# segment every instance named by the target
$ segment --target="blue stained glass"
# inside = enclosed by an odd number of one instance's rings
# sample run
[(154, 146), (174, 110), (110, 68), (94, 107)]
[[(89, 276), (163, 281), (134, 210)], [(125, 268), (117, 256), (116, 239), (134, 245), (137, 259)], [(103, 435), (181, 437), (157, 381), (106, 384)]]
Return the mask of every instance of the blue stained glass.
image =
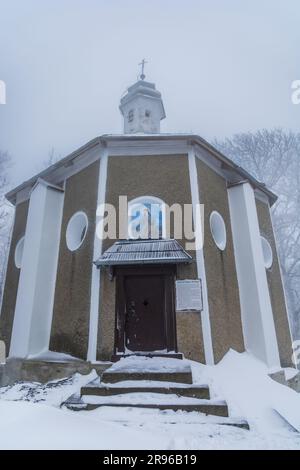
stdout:
[[(162, 238), (163, 228), (163, 224), (162, 205), (158, 203), (153, 203), (145, 201), (137, 205), (136, 209), (131, 213), (128, 220), (129, 224), (137, 223), (140, 218), (140, 222), (135, 227), (135, 233), (138, 237), (139, 234), (144, 235), (143, 238), (145, 238), (145, 233), (148, 234), (148, 238)], [(146, 221), (147, 223), (147, 229), (145, 226), (145, 218), (143, 221), (143, 217), (145, 217), (145, 208), (147, 211)]]

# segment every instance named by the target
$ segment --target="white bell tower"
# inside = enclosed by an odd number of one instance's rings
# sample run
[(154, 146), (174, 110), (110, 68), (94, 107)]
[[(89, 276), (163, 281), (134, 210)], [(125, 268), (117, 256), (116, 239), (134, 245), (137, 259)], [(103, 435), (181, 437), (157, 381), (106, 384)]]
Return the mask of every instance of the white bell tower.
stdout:
[(142, 72), (138, 81), (133, 85), (128, 88), (126, 94), (121, 99), (119, 108), (124, 118), (124, 134), (142, 133), (151, 134), (160, 133), (160, 121), (166, 117), (160, 91), (156, 91), (155, 84), (145, 81), (144, 66), (146, 62), (143, 60), (141, 64), (142, 68)]

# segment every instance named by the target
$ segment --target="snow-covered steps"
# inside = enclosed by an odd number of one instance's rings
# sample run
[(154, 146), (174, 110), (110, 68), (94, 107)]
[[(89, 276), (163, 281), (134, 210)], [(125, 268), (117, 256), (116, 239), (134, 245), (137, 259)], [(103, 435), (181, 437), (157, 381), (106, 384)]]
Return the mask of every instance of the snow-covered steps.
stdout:
[(163, 381), (181, 383), (192, 384), (192, 373), (191, 368), (188, 362), (176, 359), (156, 357), (152, 358), (140, 356), (132, 356), (121, 360), (113, 365), (102, 374), (102, 382), (107, 383), (111, 383), (122, 382), (130, 380), (139, 381)]
[(126, 372), (120, 371), (112, 372), (109, 370), (108, 372), (104, 372), (102, 376), (102, 382), (107, 383), (112, 383), (123, 382), (128, 380), (141, 381), (159, 381), (174, 382), (179, 383), (192, 384), (192, 374), (190, 369), (184, 372), (153, 372)]
[(180, 411), (193, 412), (199, 412), (204, 414), (224, 417), (228, 417), (228, 408), (225, 401), (215, 400), (196, 399), (189, 397), (179, 397), (175, 395), (170, 395), (155, 393), (131, 393), (126, 394), (102, 397), (89, 395), (84, 395), (80, 397), (72, 397), (64, 403), (68, 408), (74, 410), (85, 410), (89, 411), (103, 406), (129, 408), (137, 408)]
[(190, 412), (195, 416), (210, 417), (218, 417), (220, 423), (229, 425), (242, 427), (248, 429), (248, 424), (243, 420), (236, 420), (229, 417), (228, 407), (225, 401), (217, 399), (211, 399), (210, 391), (208, 385), (198, 383), (194, 385), (191, 367), (189, 361), (168, 358), (129, 357), (119, 361), (103, 372), (102, 376), (97, 378), (81, 388), (81, 393), (70, 397), (63, 405), (74, 411), (84, 410), (89, 411), (97, 409), (101, 411), (111, 409), (114, 414), (118, 408), (123, 415), (132, 416), (132, 410), (140, 409), (142, 414), (146, 412), (166, 414)]
[(174, 426), (178, 426), (184, 433), (184, 429), (191, 427), (197, 432), (199, 430), (198, 426), (224, 425), (237, 427), (249, 430), (248, 422), (239, 417), (223, 417), (210, 415), (206, 415), (202, 413), (194, 412), (175, 411), (169, 410), (162, 411), (153, 409), (124, 408), (103, 407), (91, 412), (96, 416), (103, 421), (113, 422), (127, 426), (136, 425), (139, 429), (149, 425), (149, 423), (154, 423), (158, 427), (162, 425)]
[(181, 384), (177, 383), (153, 381), (127, 381), (108, 384), (100, 383), (97, 379), (81, 388), (81, 395), (102, 396), (109, 396), (133, 393), (147, 393), (170, 394), (178, 396), (188, 397), (202, 399), (209, 399), (210, 397), (209, 389), (208, 385)]
[[(99, 404), (88, 404), (78, 395), (73, 395), (62, 405), (73, 411), (90, 411), (95, 410), (98, 414), (104, 420), (109, 418), (109, 422), (113, 421), (111, 416), (115, 416), (114, 421), (119, 424), (130, 425), (134, 424), (136, 425), (140, 422), (139, 426), (144, 426), (146, 422), (153, 420), (161, 424), (174, 425), (180, 424), (185, 426), (204, 425), (220, 425), (231, 426), (249, 430), (249, 425), (247, 421), (241, 418), (207, 414), (208, 408), (205, 409), (205, 413), (192, 410), (192, 408), (184, 409), (170, 409), (166, 408), (162, 410), (158, 407), (154, 408), (147, 407), (136, 404), (134, 407), (133, 403), (126, 407), (124, 404), (117, 406), (114, 404), (107, 404), (99, 406)], [(213, 404), (222, 404), (219, 402), (213, 402)], [(202, 400), (204, 406), (206, 400)]]

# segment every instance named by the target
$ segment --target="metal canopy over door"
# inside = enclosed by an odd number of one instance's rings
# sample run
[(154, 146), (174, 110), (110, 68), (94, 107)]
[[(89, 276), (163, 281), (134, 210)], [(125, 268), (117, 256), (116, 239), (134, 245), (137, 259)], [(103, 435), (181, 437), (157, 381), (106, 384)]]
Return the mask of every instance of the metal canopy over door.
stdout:
[(116, 272), (116, 315), (115, 338), (115, 354), (123, 354), (133, 352), (177, 351), (174, 294), (174, 266), (134, 266), (118, 268)]

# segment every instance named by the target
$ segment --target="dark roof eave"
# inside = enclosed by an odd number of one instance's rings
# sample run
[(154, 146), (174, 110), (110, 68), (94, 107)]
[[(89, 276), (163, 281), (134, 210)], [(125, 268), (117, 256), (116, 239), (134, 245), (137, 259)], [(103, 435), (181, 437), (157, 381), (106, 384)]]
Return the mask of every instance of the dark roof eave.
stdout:
[(33, 186), (38, 178), (44, 178), (49, 175), (56, 169), (74, 159), (87, 150), (99, 144), (106, 145), (106, 143), (110, 141), (127, 140), (144, 140), (148, 141), (160, 139), (161, 140), (175, 139), (180, 140), (190, 140), (192, 144), (200, 145), (206, 148), (218, 158), (244, 178), (246, 178), (254, 187), (259, 189), (264, 193), (265, 193), (270, 201), (270, 205), (274, 204), (278, 198), (277, 195), (270, 190), (263, 184), (258, 181), (244, 169), (240, 167), (201, 137), (195, 134), (143, 134), (139, 135), (135, 134), (120, 134), (116, 135), (110, 134), (104, 134), (93, 139), (78, 149), (52, 165), (15, 188), (8, 192), (5, 196), (13, 205), (16, 201), (16, 196), (18, 192), (24, 189), (28, 186)]
[(218, 150), (211, 144), (204, 139), (199, 136), (195, 136), (195, 144), (199, 146), (199, 141), (203, 147), (204, 146), (218, 158), (235, 171), (241, 176), (249, 181), (254, 187), (259, 189), (266, 194), (270, 201), (271, 206), (277, 201), (278, 197), (274, 192), (267, 188), (265, 184), (260, 182), (243, 168), (235, 163), (230, 159), (223, 154)]
[(16, 196), (18, 192), (24, 189), (29, 186), (33, 187), (36, 182), (39, 178), (43, 179), (57, 169), (63, 166), (71, 161), (76, 158), (84, 152), (97, 145), (100, 144), (100, 138), (96, 137), (88, 142), (65, 157), (61, 159), (56, 162), (32, 177), (22, 183), (5, 194), (5, 198), (14, 205), (16, 202)]
[(167, 264), (189, 264), (193, 262), (193, 258), (187, 259), (177, 259), (171, 258), (169, 259), (163, 258), (159, 259), (147, 259), (131, 260), (115, 261), (105, 260), (99, 262), (97, 261), (92, 262), (96, 265), (97, 268), (103, 267), (127, 265), (135, 265), (156, 264), (160, 265)]

